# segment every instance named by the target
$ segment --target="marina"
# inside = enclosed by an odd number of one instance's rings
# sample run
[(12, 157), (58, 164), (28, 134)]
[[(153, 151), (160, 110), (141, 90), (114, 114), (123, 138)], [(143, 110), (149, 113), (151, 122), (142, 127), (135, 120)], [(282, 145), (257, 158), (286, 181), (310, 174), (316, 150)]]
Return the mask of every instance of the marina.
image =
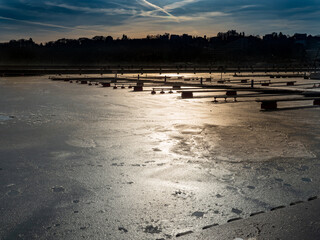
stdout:
[(320, 140), (320, 64), (319, 1), (292, 1), (154, 0), (116, 1), (110, 0), (54, 1), (12, 0), (1, 2), (0, 71), (0, 240), (262, 240), (320, 240), (320, 234)]
[[(252, 77), (258, 79), (239, 79), (239, 76), (235, 74), (233, 75), (228, 74), (226, 78), (218, 77), (212, 78), (212, 74), (209, 73), (210, 77), (202, 75), (201, 77), (197, 76), (192, 78), (177, 74), (167, 76), (155, 75), (141, 77), (139, 74), (135, 77), (127, 76), (122, 75), (119, 79), (116, 73), (115, 78), (109, 77), (85, 77), (79, 76), (78, 78), (74, 77), (48, 77), (52, 80), (57, 81), (68, 81), (77, 80), (86, 84), (88, 80), (90, 84), (93, 81), (96, 85), (100, 84), (104, 87), (113, 87), (115, 90), (120, 85), (122, 89), (129, 87), (133, 87), (133, 91), (142, 91), (147, 88), (152, 88), (151, 93), (153, 95), (158, 92), (165, 95), (165, 90), (172, 94), (174, 90), (178, 90), (174, 93), (181, 93), (181, 99), (187, 99), (194, 98), (194, 94), (220, 93), (225, 91), (225, 95), (201, 96), (214, 98), (213, 102), (217, 104), (219, 98), (223, 98), (226, 103), (231, 97), (236, 103), (238, 98), (266, 97), (263, 100), (259, 99), (255, 101), (261, 102), (261, 109), (266, 110), (273, 110), (277, 109), (277, 102), (292, 101), (296, 102), (308, 100), (313, 100), (313, 105), (319, 105), (318, 97), (320, 97), (320, 90), (317, 90), (317, 82), (311, 81), (305, 78), (306, 74), (302, 75), (298, 75), (278, 74), (279, 78), (296, 77), (296, 81), (260, 80), (267, 77), (273, 78), (274, 75), (252, 74)], [(287, 98), (274, 99), (274, 96), (290, 96)], [(251, 76), (250, 74), (244, 74), (245, 77)], [(297, 94), (299, 97), (289, 97)], [(238, 92), (245, 92), (245, 94), (238, 94)], [(282, 87), (283, 83), (288, 88)], [(209, 79), (209, 81), (203, 81), (203, 79)], [(109, 79), (109, 83), (104, 81)], [(300, 87), (305, 85), (305, 89)], [(135, 83), (138, 86), (133, 86)], [(309, 96), (312, 92), (312, 97)]]
[[(196, 236), (206, 229), (215, 229), (207, 226), (219, 226), (232, 223), (234, 219), (247, 219), (251, 215), (262, 211), (267, 213), (280, 206), (288, 206), (293, 202), (304, 201), (320, 194), (316, 186), (319, 181), (318, 120), (320, 107), (313, 104), (313, 100), (318, 100), (318, 88), (302, 89), (297, 83), (313, 85), (315, 81), (295, 77), (296, 85), (279, 87), (275, 84), (266, 87), (255, 84), (254, 89), (249, 85), (230, 82), (218, 84), (221, 74), (211, 75), (212, 81), (200, 84), (200, 78), (209, 78), (208, 73), (195, 76), (198, 80), (184, 82), (181, 76), (172, 75), (167, 81), (151, 76), (138, 82), (137, 75), (101, 81), (110, 83), (110, 87), (86, 83), (82, 84), (83, 78), (96, 76), (64, 76), (74, 79), (72, 84), (67, 81), (51, 81), (48, 76), (1, 78), (1, 131), (6, 138), (1, 139), (0, 152), (5, 158), (0, 164), (1, 202), (3, 214), (12, 218), (1, 219), (1, 236), (16, 237), (18, 233), (30, 239), (36, 235), (46, 239), (65, 238), (71, 239), (88, 238), (93, 235), (113, 239), (179, 238)], [(261, 100), (277, 101), (277, 111), (261, 110)], [(193, 98), (182, 98), (181, 93), (193, 91)], [(38, 228), (29, 228), (30, 224), (42, 226)], [(226, 102), (223, 97), (229, 90), (229, 95)], [(260, 77), (251, 77), (254, 81), (258, 82)], [(222, 77), (232, 80), (232, 76), (227, 75)], [(134, 91), (135, 86), (140, 89), (144, 91)], [(189, 74), (184, 74), (184, 78), (190, 78)], [(47, 216), (53, 209), (55, 214)], [(158, 93), (151, 94), (152, 89)]]

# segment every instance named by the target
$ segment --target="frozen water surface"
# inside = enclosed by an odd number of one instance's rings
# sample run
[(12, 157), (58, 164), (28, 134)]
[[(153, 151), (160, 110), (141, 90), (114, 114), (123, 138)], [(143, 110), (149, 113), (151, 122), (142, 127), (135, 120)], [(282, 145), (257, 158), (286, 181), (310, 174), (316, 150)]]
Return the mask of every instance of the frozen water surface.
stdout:
[(306, 199), (319, 194), (319, 121), (320, 107), (303, 107), (304, 103), (299, 103), (300, 108), (290, 108), (298, 103), (284, 103), (284, 111), (262, 112), (254, 99), (245, 99), (235, 103), (212, 103), (212, 98), (181, 99), (178, 94), (151, 95), (150, 91), (136, 92), (126, 89), (116, 89), (51, 81), (46, 77), (25, 77), (21, 78), (1, 78), (0, 99), (0, 206), (1, 210), (0, 225), (0, 239), (169, 239), (179, 233), (187, 231), (200, 231), (204, 226), (226, 223), (229, 219), (248, 217), (251, 213), (270, 210), (275, 207)]

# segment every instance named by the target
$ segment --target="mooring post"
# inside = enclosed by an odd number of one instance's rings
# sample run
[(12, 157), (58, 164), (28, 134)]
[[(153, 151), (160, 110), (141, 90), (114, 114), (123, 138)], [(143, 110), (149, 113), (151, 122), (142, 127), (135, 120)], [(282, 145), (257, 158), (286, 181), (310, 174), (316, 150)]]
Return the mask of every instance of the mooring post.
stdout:
[(165, 76), (164, 81), (165, 83), (167, 80), (167, 76)]
[(320, 105), (320, 99), (315, 99), (313, 103), (313, 105)]
[(134, 86), (134, 90), (135, 92), (139, 91), (143, 91), (143, 86)]
[(193, 98), (193, 92), (191, 91), (185, 91), (181, 92), (181, 95), (182, 99), (189, 98)]
[(255, 87), (254, 86), (254, 80), (252, 78), (251, 83), (251, 88)]
[(264, 110), (276, 110), (277, 108), (277, 101), (262, 101), (261, 104), (261, 109)]
[(203, 85), (203, 77), (201, 77), (200, 80), (201, 85)]

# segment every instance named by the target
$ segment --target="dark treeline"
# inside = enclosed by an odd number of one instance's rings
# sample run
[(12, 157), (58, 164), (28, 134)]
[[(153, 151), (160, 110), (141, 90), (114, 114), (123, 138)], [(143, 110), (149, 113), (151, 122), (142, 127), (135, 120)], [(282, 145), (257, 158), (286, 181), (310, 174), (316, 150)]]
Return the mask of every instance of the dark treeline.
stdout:
[(181, 35), (172, 35), (168, 34), (152, 36), (148, 36), (142, 39), (130, 39), (125, 35), (120, 39), (114, 39), (111, 37), (97, 36), (91, 39), (86, 38), (72, 39), (61, 39), (43, 44), (36, 44), (32, 39), (26, 40), (13, 40), (7, 43), (0, 43), (0, 64), (64, 64), (77, 65), (82, 64), (93, 65), (111, 63), (126, 63), (130, 64), (141, 63), (149, 64), (160, 63), (213, 63), (226, 62), (243, 63), (241, 62), (254, 63), (260, 62), (269, 63), (281, 63), (279, 62), (311, 64), (315, 61), (319, 54), (320, 37), (303, 34), (295, 34), (291, 36), (276, 33), (268, 34), (262, 37), (256, 36), (247, 36), (243, 33), (239, 33), (234, 30), (231, 30), (225, 33), (218, 33), (216, 37), (196, 37), (185, 34)]

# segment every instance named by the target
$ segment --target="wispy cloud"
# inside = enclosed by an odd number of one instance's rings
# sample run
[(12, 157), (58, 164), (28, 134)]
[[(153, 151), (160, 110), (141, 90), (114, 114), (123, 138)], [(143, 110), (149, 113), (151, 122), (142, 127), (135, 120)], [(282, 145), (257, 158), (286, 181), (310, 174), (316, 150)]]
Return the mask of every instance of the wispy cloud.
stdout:
[(230, 14), (223, 12), (218, 12), (212, 11), (214, 12), (204, 12), (196, 14), (193, 14), (189, 16), (181, 16), (177, 18), (181, 21), (196, 21), (203, 20), (211, 18), (220, 17), (222, 17), (230, 15)]
[(182, 1), (177, 2), (164, 6), (165, 11), (166, 10), (172, 10), (183, 7), (186, 5), (197, 2), (198, 2), (202, 0), (184, 0)]
[(115, 8), (98, 8), (82, 7), (66, 4), (61, 4), (49, 2), (45, 2), (45, 3), (47, 6), (56, 7), (62, 8), (74, 11), (89, 13), (100, 13), (110, 15), (117, 15), (121, 14), (124, 15), (133, 15), (137, 14), (137, 11), (133, 9)]
[(212, 34), (230, 29), (236, 29), (251, 34), (261, 34), (280, 30), (292, 33), (296, 31), (318, 34), (319, 30), (318, 24), (320, 20), (320, 6), (317, 0), (273, 0), (263, 1), (243, 0), (239, 1), (229, 0), (89, 0), (0, 0), (0, 40), (14, 38), (14, 36), (36, 36), (40, 39), (47, 39), (51, 36), (68, 37), (74, 37), (112, 34), (114, 36), (120, 36), (125, 33), (135, 36), (144, 36), (148, 34), (155, 34), (163, 32), (176, 33), (205, 34)]
[(263, 7), (263, 5), (243, 5), (238, 8), (240, 9), (247, 9), (252, 8)]
[(288, 13), (304, 12), (308, 12), (314, 10), (315, 10), (315, 8), (310, 6), (304, 6), (306, 7), (293, 8), (285, 9), (284, 11)]
[(13, 18), (6, 17), (0, 16), (0, 19), (5, 20), (13, 21), (23, 23), (29, 24), (42, 26), (55, 28), (70, 29), (74, 29), (74, 27), (70, 27), (59, 25), (45, 23), (33, 21), (17, 19)]
[[(4, 20), (26, 24), (38, 26), (45, 27), (48, 32), (51, 28), (52, 29), (51, 31), (56, 31), (54, 30), (58, 28), (59, 29), (63, 29), (73, 31), (81, 31), (86, 32), (93, 33), (97, 34), (98, 32), (100, 35), (101, 31), (98, 31), (92, 28), (92, 26), (74, 26), (72, 27), (54, 24), (40, 22), (27, 20), (18, 19), (1, 16), (0, 15), (0, 20)], [(45, 30), (43, 29), (41, 29), (41, 31)], [(38, 30), (39, 32), (40, 30), (40, 29)]]

